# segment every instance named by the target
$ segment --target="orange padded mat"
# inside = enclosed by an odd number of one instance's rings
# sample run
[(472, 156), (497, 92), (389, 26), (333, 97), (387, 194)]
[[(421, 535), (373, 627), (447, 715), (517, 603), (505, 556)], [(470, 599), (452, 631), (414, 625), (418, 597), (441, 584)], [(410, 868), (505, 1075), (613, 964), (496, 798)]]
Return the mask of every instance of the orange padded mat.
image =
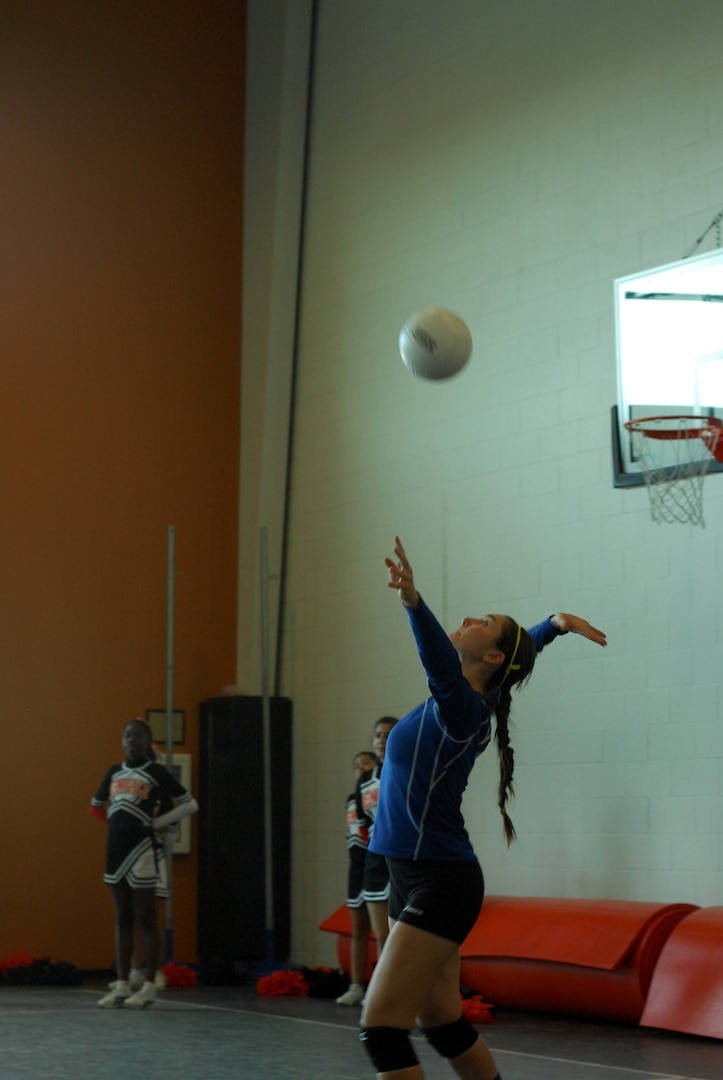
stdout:
[[(636, 1023), (640, 1019), (657, 960), (669, 935), (679, 922), (698, 909), (691, 904), (663, 904), (626, 901), (488, 896), (475, 926), (461, 948), (461, 985), (480, 991), (486, 1000), (501, 1007), (539, 1012), (554, 1012)], [(337, 934), (337, 951), (340, 967), (349, 972), (351, 924), (345, 904), (320, 925), (320, 929)]]
[(723, 907), (718, 906), (697, 910), (677, 925), (664, 945), (652, 979), (646, 1004), (640, 1023), (645, 1026), (654, 1027), (701, 1036), (723, 1039)]
[(697, 908), (689, 904), (662, 904), (627, 901), (490, 896), (486, 898), (480, 917), (462, 948), (462, 983), (480, 991), (486, 1000), (500, 1006), (531, 1011), (555, 1012), (636, 1023), (640, 1018), (658, 956), (673, 927)]

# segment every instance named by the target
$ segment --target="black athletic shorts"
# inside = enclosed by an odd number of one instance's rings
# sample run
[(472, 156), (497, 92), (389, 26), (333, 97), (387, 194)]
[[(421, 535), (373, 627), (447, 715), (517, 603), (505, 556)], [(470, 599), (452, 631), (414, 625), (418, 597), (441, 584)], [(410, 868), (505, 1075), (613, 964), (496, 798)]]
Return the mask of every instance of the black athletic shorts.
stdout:
[(387, 858), (390, 875), (389, 917), (461, 944), (474, 926), (481, 909), (484, 893), (484, 881), (481, 867), (476, 860), (467, 862), (415, 861)]
[(364, 865), (363, 894), (365, 902), (387, 902), (389, 895), (389, 873), (386, 857), (367, 850)]

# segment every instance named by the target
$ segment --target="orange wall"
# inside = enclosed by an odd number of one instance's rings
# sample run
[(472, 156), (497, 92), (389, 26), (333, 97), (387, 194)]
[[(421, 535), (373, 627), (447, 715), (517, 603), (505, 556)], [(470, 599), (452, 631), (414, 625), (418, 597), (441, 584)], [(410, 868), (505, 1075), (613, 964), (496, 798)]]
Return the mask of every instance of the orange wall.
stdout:
[[(197, 703), (235, 679), (240, 347), (244, 4), (233, 0), (74, 0), (70, 5), (30, 0), (5, 7), (2, 17), (2, 114), (0, 285), (0, 593), (2, 598), (1, 717), (4, 750), (0, 804), (3, 887), (0, 891), (0, 957), (19, 950), (88, 968), (108, 966), (113, 956), (113, 914), (107, 887), (102, 884), (105, 830), (86, 809), (106, 767), (119, 759), (121, 728), (132, 716), (166, 704), (166, 527), (176, 528), (175, 707), (187, 710), (187, 744), (177, 749), (198, 756)], [(175, 860), (175, 959), (195, 959), (195, 824), (194, 852)]]

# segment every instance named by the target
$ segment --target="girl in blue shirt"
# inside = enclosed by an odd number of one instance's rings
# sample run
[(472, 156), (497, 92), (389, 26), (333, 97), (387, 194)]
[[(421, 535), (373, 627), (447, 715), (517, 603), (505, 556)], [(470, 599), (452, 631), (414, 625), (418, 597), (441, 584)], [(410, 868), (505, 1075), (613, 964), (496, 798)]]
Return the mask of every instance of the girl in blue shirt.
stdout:
[(498, 803), (508, 844), (516, 835), (506, 807), (512, 788), (514, 758), (507, 731), (512, 688), (522, 686), (531, 675), (537, 652), (561, 633), (576, 632), (603, 646), (606, 636), (580, 617), (558, 613), (527, 632), (508, 616), (496, 614), (464, 619), (459, 628), (447, 635), (421, 598), (401, 541), (395, 537), (394, 559), (386, 558), (389, 582), (405, 605), (432, 696), (400, 720), (389, 735), (371, 850), (386, 857), (390, 869), (389, 937), (370, 984), (363, 1009), (361, 1036), (379, 1076), (394, 1080), (421, 1080), (423, 1074), (408, 1036), (415, 1023), (462, 1080), (500, 1080), (498, 1070), (485, 1041), (462, 1015), (459, 985), (460, 946), (479, 916), (484, 890), (482, 873), (467, 835), (461, 811), (462, 798), (473, 764), (491, 740), (493, 717), (500, 769)]

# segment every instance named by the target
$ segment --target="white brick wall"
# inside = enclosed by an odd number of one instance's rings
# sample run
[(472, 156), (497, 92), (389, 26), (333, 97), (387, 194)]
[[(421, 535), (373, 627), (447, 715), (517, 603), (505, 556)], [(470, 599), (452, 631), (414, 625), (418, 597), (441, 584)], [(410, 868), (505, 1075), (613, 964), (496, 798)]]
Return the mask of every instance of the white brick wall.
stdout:
[[(368, 743), (375, 716), (409, 709), (424, 694), (424, 679), (382, 563), (396, 531), (404, 538), (425, 597), (448, 624), (483, 610), (507, 610), (529, 624), (557, 609), (580, 612), (610, 633), (607, 651), (570, 637), (552, 645), (516, 708), (518, 846), (506, 851), (495, 806), (493, 752), (480, 761), (465, 804), (490, 891), (719, 903), (723, 881), (723, 724), (720, 718), (723, 477), (708, 477), (705, 494), (706, 529), (651, 524), (645, 489), (612, 489), (608, 415), (616, 395), (612, 278), (682, 257), (723, 204), (723, 170), (720, 165), (723, 5), (702, 0), (553, 0), (507, 0), (329, 0), (320, 4), (309, 180), (290, 527), (283, 691), (294, 699), (296, 734), (294, 954), (300, 962), (332, 961), (334, 946), (314, 929), (345, 897), (344, 799), (351, 784), (351, 754)], [(407, 373), (399, 360), (395, 338), (407, 313), (428, 304), (448, 305), (468, 320), (476, 345), (470, 367), (447, 385), (424, 384)]]

